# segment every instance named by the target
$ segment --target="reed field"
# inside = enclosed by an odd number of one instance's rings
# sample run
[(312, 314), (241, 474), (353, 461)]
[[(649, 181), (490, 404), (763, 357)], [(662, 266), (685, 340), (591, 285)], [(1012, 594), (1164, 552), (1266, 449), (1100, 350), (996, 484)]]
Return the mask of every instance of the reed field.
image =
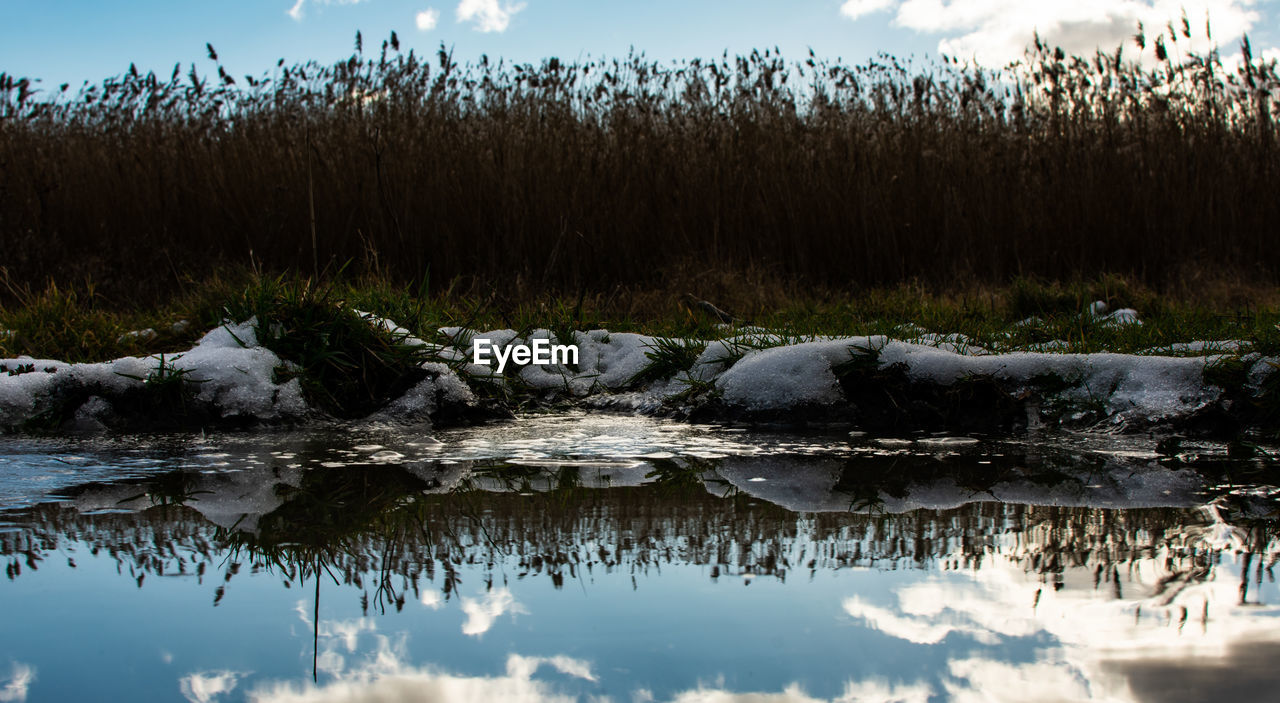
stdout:
[(1205, 269), (1272, 285), (1280, 271), (1280, 78), (1275, 64), (1254, 60), (1245, 41), (1243, 63), (1185, 51), (1192, 29), (1186, 22), (1157, 34), (1139, 31), (1132, 42), (1155, 47), (1159, 63), (1141, 66), (1114, 52), (1074, 58), (1037, 40), (1022, 62), (996, 71), (948, 59), (922, 64), (885, 57), (857, 67), (811, 55), (795, 62), (772, 51), (662, 64), (642, 56), (522, 65), (487, 58), (461, 65), (444, 49), (431, 58), (401, 50), (394, 34), (379, 47), (358, 42), (351, 58), (335, 65), (281, 63), (257, 77), (227, 75), (214, 52), (161, 76), (134, 70), (77, 91), (0, 74), (0, 250), (8, 300), (15, 290), (91, 284), (101, 298), (123, 307), (177, 296), (187, 281), (230, 269), (315, 276), (343, 268), (397, 282), (478, 294), (501, 289), (566, 295), (658, 287), (707, 272), (833, 290), (864, 290), (912, 281), (1004, 285), (1018, 276), (1069, 282), (1114, 273), (1156, 289)]

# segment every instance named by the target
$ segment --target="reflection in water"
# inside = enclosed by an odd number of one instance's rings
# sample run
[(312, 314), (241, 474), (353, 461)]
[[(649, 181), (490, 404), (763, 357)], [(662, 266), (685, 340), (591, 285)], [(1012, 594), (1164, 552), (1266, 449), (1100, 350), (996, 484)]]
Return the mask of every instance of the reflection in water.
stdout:
[(28, 690), (31, 684), (35, 679), (35, 669), (29, 665), (18, 662), (13, 662), (7, 679), (0, 688), (0, 701), (26, 701)]
[[(351, 451), (364, 458), (326, 466), (301, 444), (252, 464), (237, 450), (207, 452), (236, 469), (183, 467), (60, 487), (54, 501), (33, 501), (4, 513), (0, 543), (10, 590), (57, 574), (61, 590), (20, 590), (36, 622), (54, 622), (67, 597), (125, 608), (120, 587), (158, 594), (127, 617), (141, 621), (167, 597), (180, 599), (179, 619), (221, 613), (279, 659), (238, 659), (233, 653), (256, 643), (233, 639), (156, 657), (170, 688), (191, 701), (467, 700), (802, 701), (831, 700), (1192, 700), (1212, 690), (1263, 699), (1280, 680), (1270, 663), (1280, 647), (1273, 566), (1280, 553), (1272, 489), (1250, 480), (1271, 464), (1225, 464), (1208, 449), (1198, 457), (932, 442), (949, 451), (885, 449), (875, 441), (822, 450), (818, 440), (795, 440), (813, 451), (672, 452), (668, 439), (633, 437), (634, 453), (521, 454), (542, 439), (516, 433), (494, 457), (492, 437), (469, 458), (410, 458), (397, 444), (397, 461), (372, 460), (392, 443), (368, 440)], [(30, 640), (0, 653), (15, 660), (0, 700), (22, 700), (46, 681), (69, 679), (58, 648)], [(590, 434), (557, 440), (591, 445)]]
[(205, 672), (193, 673), (181, 678), (179, 683), (181, 692), (183, 696), (194, 703), (209, 703), (234, 690), (242, 673), (229, 671)]

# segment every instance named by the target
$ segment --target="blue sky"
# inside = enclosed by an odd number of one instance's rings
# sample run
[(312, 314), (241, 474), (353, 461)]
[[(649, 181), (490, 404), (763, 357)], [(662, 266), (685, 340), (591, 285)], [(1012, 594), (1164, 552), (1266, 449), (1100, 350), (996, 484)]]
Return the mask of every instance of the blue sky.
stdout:
[(1214, 39), (1230, 55), (1244, 31), (1268, 57), (1280, 56), (1280, 0), (813, 0), (782, 3), (762, 0), (650, 0), (646, 2), (563, 0), (230, 0), (215, 3), (190, 0), (0, 0), (5, 26), (0, 43), (0, 71), (43, 80), (44, 87), (98, 80), (124, 72), (131, 62), (166, 76), (176, 62), (205, 64), (205, 42), (213, 43), (226, 67), (235, 75), (266, 73), (280, 57), (290, 63), (313, 59), (329, 63), (350, 55), (356, 30), (362, 30), (367, 47), (373, 50), (395, 29), (405, 47), (432, 54), (443, 41), (462, 60), (485, 54), (522, 62), (554, 56), (567, 60), (588, 56), (625, 55), (631, 45), (657, 59), (705, 57), (777, 46), (788, 56), (800, 60), (811, 46), (821, 56), (861, 62), (883, 51), (899, 56), (936, 56), (940, 51), (997, 66), (1017, 56), (1034, 31), (1074, 52), (1090, 52), (1094, 47), (1115, 48), (1142, 19), (1149, 28), (1161, 27), (1187, 9), (1198, 49), (1209, 45), (1203, 34), (1205, 13), (1212, 18)]

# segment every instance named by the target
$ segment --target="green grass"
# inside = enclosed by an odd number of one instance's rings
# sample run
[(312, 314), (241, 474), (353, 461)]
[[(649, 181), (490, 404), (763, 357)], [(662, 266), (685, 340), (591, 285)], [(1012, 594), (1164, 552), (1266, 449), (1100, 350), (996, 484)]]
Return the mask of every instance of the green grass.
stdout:
[(662, 337), (657, 337), (649, 346), (646, 356), (650, 361), (643, 369), (638, 372), (627, 382), (626, 386), (638, 386), (673, 377), (679, 373), (690, 369), (708, 345), (700, 340), (690, 340)]
[(174, 362), (182, 356), (178, 354), (167, 356), (162, 353), (153, 357), (157, 362), (156, 368), (145, 377), (141, 377), (125, 374), (119, 374), (143, 382), (143, 391), (156, 406), (158, 411), (165, 414), (180, 417), (188, 415), (188, 407), (198, 391), (199, 387), (205, 380), (194, 377), (190, 369), (175, 368)]
[(397, 298), (374, 298), (385, 291), (373, 290), (362, 300), (348, 300), (344, 289), (332, 284), (315, 284), (309, 280), (264, 279), (248, 287), (224, 307), (225, 318), (239, 322), (256, 316), (258, 341), (291, 365), (276, 371), (281, 380), (297, 377), (308, 400), (337, 417), (364, 417), (400, 395), (426, 376), (419, 366), (433, 357), (428, 347), (409, 344), (406, 340), (380, 330), (356, 312), (358, 304), (385, 301), (385, 306), (402, 313), (412, 312)]
[[(971, 345), (994, 351), (1041, 350), (1048, 341), (1058, 343), (1051, 351), (1202, 354), (1211, 352), (1161, 352), (1170, 344), (1201, 340), (1240, 340), (1266, 355), (1280, 355), (1280, 288), (1253, 288), (1243, 303), (1231, 296), (1214, 297), (1191, 291), (1166, 296), (1113, 276), (1068, 284), (1049, 284), (1020, 280), (1007, 287), (971, 286), (948, 292), (913, 285), (851, 293), (781, 286), (773, 299), (753, 302), (754, 286), (723, 288), (724, 300), (749, 322), (739, 326), (721, 326), (685, 308), (675, 290), (654, 289), (568, 299), (539, 294), (514, 302), (468, 293), (428, 294), (426, 287), (408, 288), (368, 276), (334, 276), (320, 282), (306, 277), (269, 277), (240, 273), (187, 284), (188, 293), (162, 304), (118, 310), (107, 307), (92, 288), (68, 289), (53, 285), (0, 308), (0, 357), (26, 355), (70, 361), (102, 361), (122, 356), (181, 352), (225, 319), (259, 318), (263, 343), (331, 388), (339, 389), (349, 380), (383, 391), (404, 383), (403, 368), (424, 361), (423, 352), (378, 332), (352, 311), (357, 309), (389, 319), (429, 342), (449, 342), (437, 330), (446, 326), (472, 330), (549, 328), (566, 338), (572, 329), (643, 333), (656, 337), (651, 375), (668, 377), (688, 368), (711, 340), (726, 339), (725, 368), (753, 350), (828, 336), (886, 335), (894, 339), (917, 339), (920, 332), (965, 335)], [(1090, 318), (1085, 311), (1092, 299), (1111, 300), (1113, 308), (1126, 305), (1137, 308), (1143, 325), (1109, 325)], [(129, 337), (125, 333), (146, 327), (157, 330), (155, 338)], [(1030, 309), (1040, 321), (1020, 325)], [(1064, 301), (1028, 307), (1027, 300)], [(172, 328), (180, 319), (191, 323), (179, 332)], [(315, 388), (314, 393), (346, 393)]]

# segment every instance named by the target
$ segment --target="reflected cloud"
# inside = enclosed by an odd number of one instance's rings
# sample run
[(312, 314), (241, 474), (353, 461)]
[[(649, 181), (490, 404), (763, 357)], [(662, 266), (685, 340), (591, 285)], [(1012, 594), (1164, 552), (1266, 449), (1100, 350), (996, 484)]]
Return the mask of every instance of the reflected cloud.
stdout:
[[(343, 620), (325, 620), (322, 616), (317, 638), (340, 642), (348, 652), (355, 652), (358, 642), (359, 634), (364, 633), (372, 633), (376, 631), (376, 623), (370, 618), (355, 618)], [(305, 601), (298, 600), (295, 605), (295, 610), (304, 624), (310, 629), (314, 627), (308, 610), (311, 606)]]
[(806, 694), (798, 683), (793, 683), (778, 693), (768, 693), (752, 692), (742, 693), (703, 688), (679, 693), (672, 699), (672, 703), (927, 703), (934, 692), (930, 686), (920, 682), (902, 685), (880, 680), (870, 680), (862, 682), (847, 682), (842, 694), (834, 699), (815, 698)]
[[(377, 700), (381, 703), (460, 703), (498, 701), (521, 703), (565, 703), (612, 700), (592, 695), (583, 696), (558, 689), (548, 682), (535, 678), (540, 669), (549, 668), (569, 677), (593, 683), (599, 682), (589, 662), (562, 655), (543, 657), (512, 654), (507, 657), (504, 674), (495, 676), (463, 676), (442, 671), (431, 666), (414, 666), (407, 663), (407, 634), (403, 634), (394, 640), (379, 634), (376, 649), (351, 670), (336, 673), (334, 680), (323, 685), (282, 681), (261, 683), (248, 693), (247, 700), (257, 703), (330, 703)], [(925, 683), (897, 684), (874, 679), (862, 682), (847, 682), (841, 696), (831, 699), (810, 697), (799, 683), (792, 683), (779, 692), (739, 692), (703, 687), (678, 693), (668, 700), (672, 703), (926, 703), (935, 691)], [(649, 689), (637, 689), (631, 696), (633, 703), (653, 703), (656, 699)]]
[[(1115, 701), (1166, 700), (1192, 692), (1202, 695), (1229, 671), (1239, 673), (1231, 681), (1242, 691), (1270, 690), (1280, 679), (1271, 666), (1259, 665), (1260, 652), (1280, 652), (1280, 631), (1274, 627), (1280, 606), (1250, 601), (1248, 587), (1264, 575), (1257, 562), (1273, 563), (1276, 544), (1266, 545), (1262, 555), (1221, 553), (1220, 557), (1206, 558), (1203, 548), (1224, 543), (1219, 524), (1213, 523), (1200, 530), (1188, 530), (1185, 543), (1165, 544), (1142, 557), (1113, 562), (1046, 563), (1038, 556), (1026, 560), (1018, 544), (1007, 544), (976, 569), (940, 573), (896, 591), (893, 602), (876, 604), (854, 595), (840, 602), (846, 614), (889, 636), (920, 645), (940, 645), (949, 635), (964, 635), (983, 645), (1010, 645), (1018, 638), (1033, 638), (1046, 643), (1035, 650), (1032, 663), (1008, 662), (1001, 653), (985, 658), (977, 648), (966, 658), (950, 661), (943, 683), (948, 701)], [(1187, 681), (1182, 687), (1168, 685), (1174, 679)], [(1037, 541), (1022, 535), (1023, 544)]]
[(36, 669), (31, 665), (15, 661), (11, 666), (11, 672), (8, 679), (0, 688), (0, 702), (8, 703), (26, 701), (29, 687), (36, 679)]
[(846, 701), (856, 701), (860, 703), (926, 703), (934, 694), (933, 688), (922, 682), (907, 684), (896, 684), (881, 680), (872, 679), (868, 681), (847, 683), (842, 698)]
[(1127, 691), (1106, 690), (1109, 686), (1090, 681), (1083, 673), (1068, 663), (1050, 654), (1050, 660), (1024, 664), (1013, 664), (975, 658), (949, 662), (949, 673), (958, 679), (944, 683), (949, 701), (956, 703), (1018, 703), (1026, 701), (1053, 701), (1057, 702), (1114, 701), (1132, 700)]
[(463, 634), (479, 636), (490, 630), (495, 621), (505, 613), (518, 614), (528, 614), (522, 605), (516, 602), (511, 592), (506, 588), (499, 588), (486, 593), (481, 599), (474, 599), (466, 597), (461, 598), (461, 608), (468, 618), (462, 627)]
[(378, 636), (377, 650), (352, 670), (339, 674), (333, 681), (321, 686), (288, 682), (271, 682), (259, 685), (249, 692), (247, 699), (256, 703), (321, 703), (376, 700), (384, 703), (413, 702), (435, 703), (509, 701), (516, 703), (568, 703), (578, 700), (576, 696), (559, 692), (548, 683), (533, 678), (538, 669), (545, 665), (567, 675), (595, 682), (589, 663), (564, 656), (542, 657), (525, 657), (513, 654), (508, 657), (505, 675), (491, 677), (454, 675), (426, 667), (416, 667), (406, 663), (407, 648), (405, 637), (393, 642), (385, 636)]
[(225, 670), (215, 672), (198, 672), (189, 674), (179, 680), (180, 691), (185, 698), (192, 703), (212, 703), (221, 695), (229, 693), (235, 689), (240, 678), (247, 673)]
[(889, 609), (872, 605), (857, 597), (845, 598), (842, 604), (843, 608), (851, 617), (864, 621), (869, 627), (894, 637), (917, 644), (936, 644), (942, 641), (953, 632), (964, 632), (980, 638), (983, 633), (969, 624), (962, 621), (964, 617), (948, 611), (945, 615), (941, 612), (922, 617), (900, 615)]
[(589, 663), (583, 660), (575, 659), (562, 655), (550, 657), (523, 657), (513, 654), (508, 658), (507, 665), (508, 676), (528, 678), (542, 665), (548, 665), (565, 675), (571, 676), (585, 680), (594, 682), (598, 680), (591, 672)]

